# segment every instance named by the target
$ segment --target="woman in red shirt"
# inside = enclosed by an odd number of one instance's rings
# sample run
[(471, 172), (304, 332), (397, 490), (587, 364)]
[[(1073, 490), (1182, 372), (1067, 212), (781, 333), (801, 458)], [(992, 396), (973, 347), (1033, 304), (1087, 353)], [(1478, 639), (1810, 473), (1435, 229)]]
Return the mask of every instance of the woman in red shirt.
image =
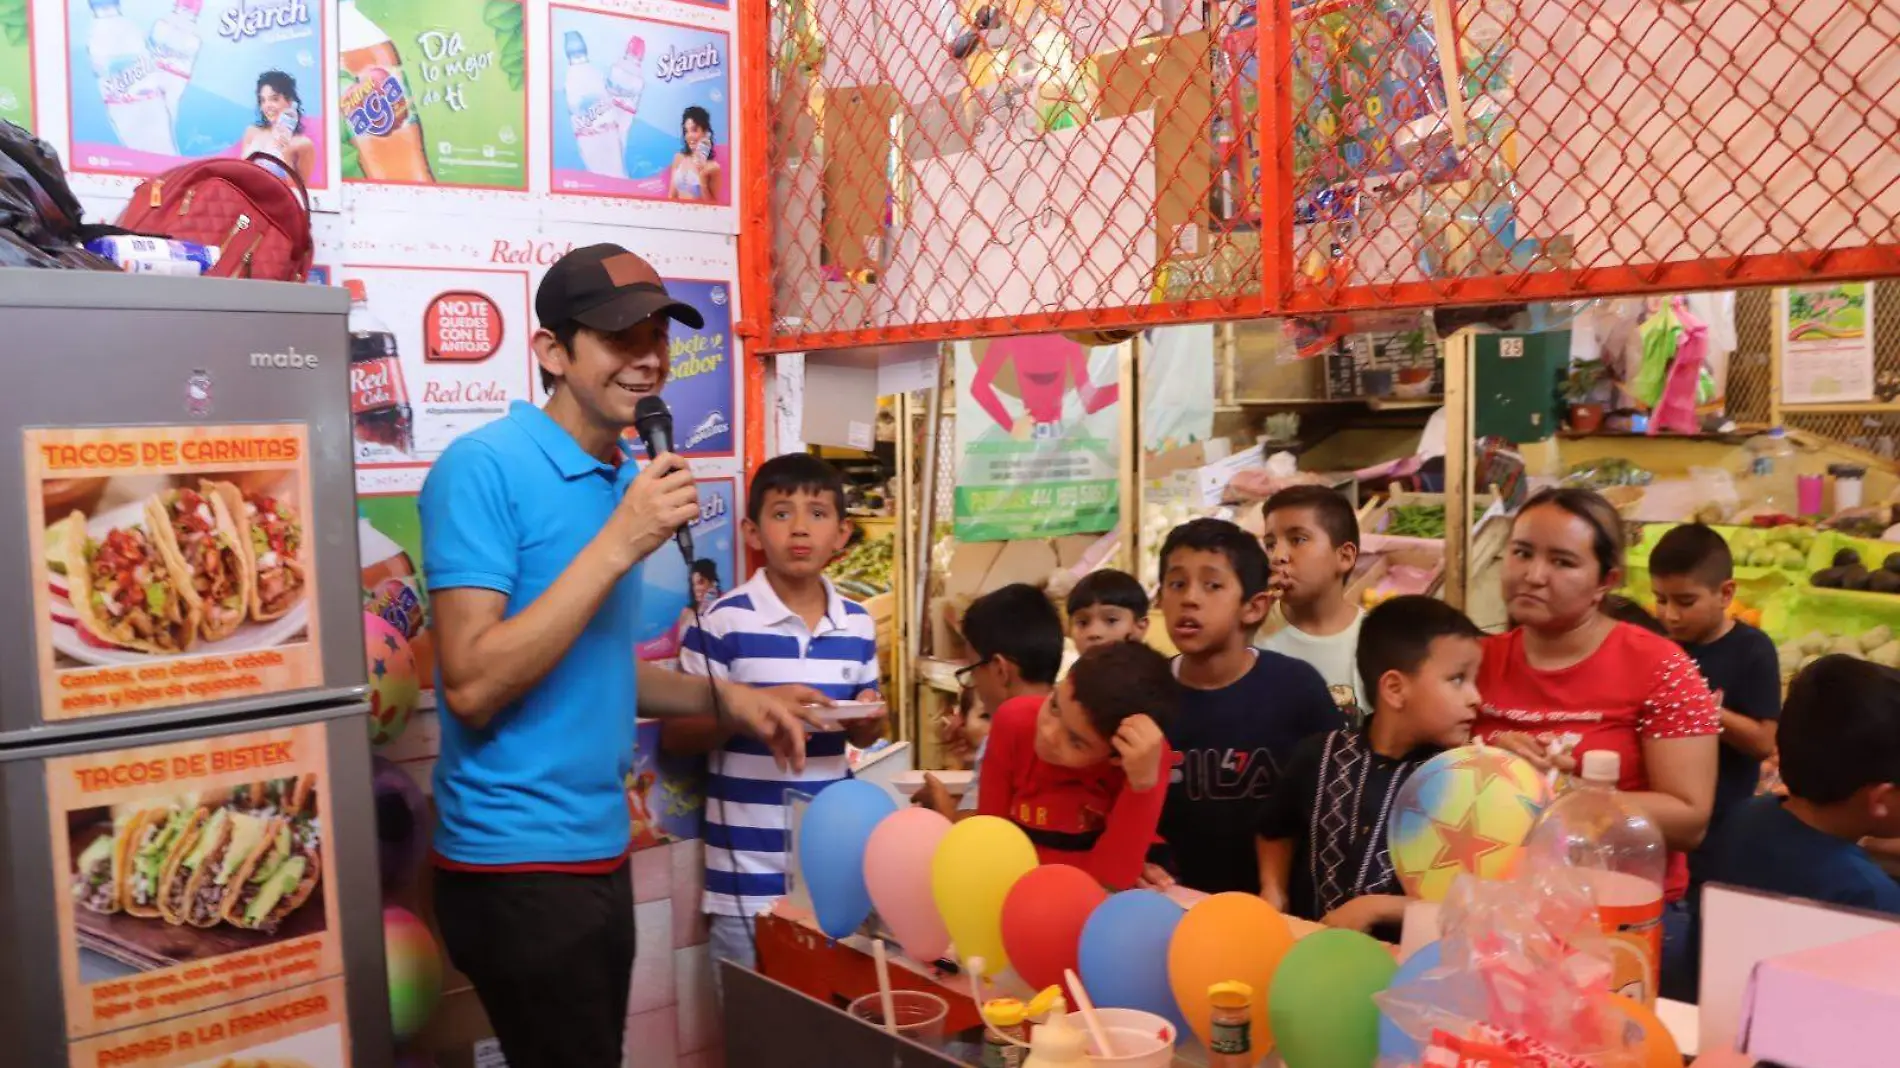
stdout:
[(1485, 702), (1473, 734), (1523, 755), (1541, 768), (1573, 772), (1583, 752), (1607, 748), (1621, 756), (1619, 789), (1658, 826), (1671, 852), (1664, 900), (1676, 902), (1688, 889), (1686, 854), (1703, 840), (1713, 800), (1718, 756), (1719, 707), (1691, 659), (1670, 639), (1608, 617), (1600, 609), (1605, 597), (1622, 583), (1622, 522), (1614, 507), (1599, 494), (1580, 488), (1545, 489), (1531, 498), (1516, 517), (1503, 571), (1503, 592), (1515, 628), (1487, 639), (1478, 688)]

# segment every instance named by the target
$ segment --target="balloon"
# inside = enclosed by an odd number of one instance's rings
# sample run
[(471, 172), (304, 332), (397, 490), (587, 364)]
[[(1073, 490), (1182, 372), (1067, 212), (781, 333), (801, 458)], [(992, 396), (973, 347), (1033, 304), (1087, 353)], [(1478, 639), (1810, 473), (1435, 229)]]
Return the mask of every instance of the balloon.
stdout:
[(936, 906), (962, 960), (982, 957), (984, 975), (996, 975), (1010, 965), (1001, 932), (1001, 915), (1006, 896), (1017, 881), (1039, 864), (1033, 844), (1019, 827), (1004, 818), (977, 815), (954, 825), (940, 843), (931, 864), (932, 893)]
[[(1190, 907), (1176, 928), (1168, 950), (1168, 975), (1179, 1010), (1205, 1047), (1211, 1045), (1211, 1010), (1207, 990), (1216, 983), (1232, 980), (1244, 981), (1255, 990), (1252, 1033), (1255, 1052), (1262, 1055), (1273, 1046), (1273, 1033), (1264, 995), (1294, 940), (1285, 917), (1264, 900), (1252, 894), (1230, 892), (1207, 897)], [(1140, 962), (1128, 962), (1128, 967), (1141, 967)]]
[(441, 955), (433, 937), (421, 920), (400, 907), (386, 906), (383, 913), (386, 966), (393, 1032), (397, 1041), (407, 1041), (426, 1025), (440, 998), (442, 979)]
[(1001, 935), (1008, 957), (1018, 974), (1035, 990), (1062, 983), (1064, 971), (1078, 968), (1080, 935), (1091, 913), (1107, 899), (1107, 893), (1093, 877), (1077, 868), (1061, 864), (1039, 866), (1019, 879), (1006, 895), (1001, 912)]
[(378, 746), (387, 745), (402, 734), (420, 698), (420, 689), (414, 656), (407, 640), (399, 630), (380, 615), (365, 612), (363, 617), (370, 704), (370, 731), (372, 743)]
[(1612, 1004), (1631, 1020), (1641, 1027), (1644, 1035), (1641, 1050), (1641, 1068), (1681, 1068), (1683, 1057), (1671, 1032), (1653, 1011), (1639, 1002), (1622, 995), (1606, 994)]
[(413, 778), (398, 765), (380, 756), (372, 757), (373, 771), (372, 782), (376, 823), (379, 860), (383, 889), (387, 892), (404, 885), (420, 866), (429, 842), (429, 819), (426, 801), (422, 791)]
[(875, 826), (865, 847), (864, 878), (872, 902), (879, 916), (893, 931), (906, 954), (916, 960), (928, 962), (941, 958), (950, 946), (950, 936), (937, 909), (931, 889), (931, 859), (953, 824), (934, 810), (912, 806), (898, 811)]
[(820, 928), (832, 938), (841, 938), (855, 931), (869, 915), (871, 903), (865, 880), (864, 858), (867, 841), (879, 822), (896, 812), (896, 803), (881, 788), (859, 779), (837, 781), (820, 790), (808, 807), (799, 832), (798, 845), (800, 871), (808, 889)]
[(1330, 928), (1305, 937), (1286, 954), (1273, 981), (1268, 1001), (1279, 1052), (1287, 1068), (1371, 1068), (1378, 1056), (1380, 1012), (1371, 997), (1387, 988), (1398, 968), (1388, 948), (1364, 933)]
[(1113, 895), (1096, 908), (1084, 925), (1079, 943), (1079, 975), (1097, 1006), (1130, 1008), (1160, 1015), (1174, 1023), (1178, 1031), (1188, 1029), (1164, 970), (1154, 964), (1167, 958), (1171, 941), (1185, 913), (1181, 906), (1163, 895), (1149, 890), (1132, 890)]
[(1490, 880), (1512, 875), (1532, 827), (1550, 798), (1548, 781), (1528, 761), (1498, 747), (1473, 745), (1450, 750), (1431, 759), (1410, 777), (1400, 791), (1388, 832), (1392, 864), (1407, 894), (1428, 901), (1442, 901), (1454, 878), (1466, 872)]
[[(1381, 1058), (1390, 1059), (1397, 1063), (1414, 1064), (1423, 1058), (1423, 1048), (1381, 1009), (1379, 1024), (1378, 1054)], [(1394, 990), (1413, 982), (1440, 966), (1442, 959), (1442, 944), (1434, 941), (1420, 947), (1399, 967), (1387, 986)]]

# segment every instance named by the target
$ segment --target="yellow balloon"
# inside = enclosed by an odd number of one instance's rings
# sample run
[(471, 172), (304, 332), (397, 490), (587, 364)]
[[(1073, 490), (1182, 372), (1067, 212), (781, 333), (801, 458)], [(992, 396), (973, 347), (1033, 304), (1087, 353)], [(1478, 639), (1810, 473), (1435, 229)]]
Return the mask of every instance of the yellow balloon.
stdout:
[[(1214, 983), (1240, 981), (1252, 986), (1253, 1042), (1256, 1055), (1262, 1055), (1274, 1045), (1267, 1001), (1272, 978), (1295, 939), (1285, 917), (1269, 903), (1254, 895), (1232, 891), (1208, 897), (1192, 906), (1177, 926), (1169, 946), (1168, 972), (1178, 1007), (1205, 1047), (1211, 1044), (1211, 1008), (1207, 991)], [(1141, 962), (1129, 962), (1131, 967), (1143, 966)]]
[(1005, 819), (979, 815), (958, 823), (943, 837), (932, 859), (932, 895), (960, 959), (983, 958), (985, 975), (996, 975), (1009, 966), (1001, 934), (1001, 914), (1007, 893), (1022, 876), (1039, 865), (1035, 847), (1019, 827)]

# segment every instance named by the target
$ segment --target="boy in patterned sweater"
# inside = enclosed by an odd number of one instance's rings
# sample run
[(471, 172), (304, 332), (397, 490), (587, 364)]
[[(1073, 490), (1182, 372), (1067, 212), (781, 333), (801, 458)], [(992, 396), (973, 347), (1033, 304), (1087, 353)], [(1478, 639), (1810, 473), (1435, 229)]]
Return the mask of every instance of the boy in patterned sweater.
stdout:
[(1458, 610), (1427, 596), (1401, 596), (1382, 603), (1365, 616), (1355, 654), (1374, 713), (1362, 726), (1310, 737), (1295, 750), (1258, 830), (1262, 897), (1289, 914), (1335, 926), (1385, 935), (1395, 933), (1406, 903), (1389, 857), (1387, 824), (1400, 789), (1421, 764), (1445, 750), (1467, 743), (1480, 706), (1476, 682), (1481, 657), (1480, 630)]

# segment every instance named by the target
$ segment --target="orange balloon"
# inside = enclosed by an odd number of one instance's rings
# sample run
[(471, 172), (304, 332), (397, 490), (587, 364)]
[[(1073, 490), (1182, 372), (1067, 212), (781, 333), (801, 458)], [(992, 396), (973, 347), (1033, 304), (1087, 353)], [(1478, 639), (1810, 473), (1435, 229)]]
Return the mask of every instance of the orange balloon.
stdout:
[(1617, 1009), (1642, 1028), (1644, 1036), (1641, 1050), (1641, 1068), (1682, 1068), (1683, 1058), (1671, 1032), (1650, 1008), (1623, 995), (1609, 994), (1607, 996)]
[[(1268, 1011), (1268, 994), (1274, 974), (1295, 940), (1285, 917), (1257, 895), (1233, 892), (1211, 896), (1193, 905), (1177, 925), (1169, 949), (1169, 977), (1179, 1009), (1204, 1046), (1211, 1045), (1211, 1007), (1207, 991), (1216, 983), (1236, 980), (1249, 984), (1254, 991), (1252, 1032), (1255, 1055), (1262, 1055), (1272, 1048), (1273, 1040)], [(1128, 962), (1131, 967), (1142, 966), (1141, 962)]]

